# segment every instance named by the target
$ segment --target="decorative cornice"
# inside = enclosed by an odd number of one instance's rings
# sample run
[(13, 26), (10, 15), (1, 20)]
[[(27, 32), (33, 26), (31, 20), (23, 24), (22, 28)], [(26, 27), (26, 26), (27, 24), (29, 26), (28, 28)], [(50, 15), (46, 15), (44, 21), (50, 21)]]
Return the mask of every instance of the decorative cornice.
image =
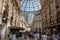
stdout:
[(20, 8), (18, 2), (15, 0), (10, 1), (13, 3), (13, 6), (16, 6), (16, 10), (19, 14), (20, 12)]

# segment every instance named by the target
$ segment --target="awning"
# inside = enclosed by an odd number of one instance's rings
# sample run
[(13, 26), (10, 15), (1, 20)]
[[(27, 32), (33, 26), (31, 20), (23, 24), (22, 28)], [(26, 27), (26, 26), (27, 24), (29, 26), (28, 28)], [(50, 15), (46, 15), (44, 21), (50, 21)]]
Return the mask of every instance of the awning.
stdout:
[(49, 25), (48, 27), (44, 27), (47, 28), (54, 28), (59, 25), (60, 25), (60, 23), (56, 23), (58, 24)]
[(16, 30), (24, 30), (24, 28), (15, 26), (11, 26), (10, 28), (9, 26), (9, 29)]

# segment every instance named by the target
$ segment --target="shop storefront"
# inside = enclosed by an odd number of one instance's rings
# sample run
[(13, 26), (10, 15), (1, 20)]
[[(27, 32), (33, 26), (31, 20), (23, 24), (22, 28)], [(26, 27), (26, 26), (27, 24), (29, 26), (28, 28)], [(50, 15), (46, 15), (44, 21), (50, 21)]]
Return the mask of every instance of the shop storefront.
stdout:
[(16, 34), (16, 37), (22, 37), (22, 33), (24, 33), (19, 31), (22, 30), (23, 32), (24, 28), (18, 27), (10, 27), (10, 34)]
[(50, 26), (46, 28), (47, 35), (48, 34), (52, 34), (53, 32), (54, 31), (58, 33), (59, 31), (60, 33), (60, 25), (53, 25), (55, 26)]

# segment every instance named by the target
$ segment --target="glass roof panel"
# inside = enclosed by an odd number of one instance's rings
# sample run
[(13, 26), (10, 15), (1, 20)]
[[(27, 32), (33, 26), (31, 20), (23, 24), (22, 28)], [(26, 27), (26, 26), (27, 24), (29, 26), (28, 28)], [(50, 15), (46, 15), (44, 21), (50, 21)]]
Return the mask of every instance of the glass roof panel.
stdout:
[(40, 1), (38, 0), (22, 0), (20, 3), (20, 10), (23, 11), (37, 11), (41, 9)]

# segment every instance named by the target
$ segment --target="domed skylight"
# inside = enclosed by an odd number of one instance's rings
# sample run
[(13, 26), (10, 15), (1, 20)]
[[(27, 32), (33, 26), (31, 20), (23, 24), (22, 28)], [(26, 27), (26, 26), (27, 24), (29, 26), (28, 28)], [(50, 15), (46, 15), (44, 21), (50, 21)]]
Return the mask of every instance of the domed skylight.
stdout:
[(41, 9), (40, 1), (38, 0), (21, 0), (20, 5), (20, 10), (23, 11), (37, 11)]

